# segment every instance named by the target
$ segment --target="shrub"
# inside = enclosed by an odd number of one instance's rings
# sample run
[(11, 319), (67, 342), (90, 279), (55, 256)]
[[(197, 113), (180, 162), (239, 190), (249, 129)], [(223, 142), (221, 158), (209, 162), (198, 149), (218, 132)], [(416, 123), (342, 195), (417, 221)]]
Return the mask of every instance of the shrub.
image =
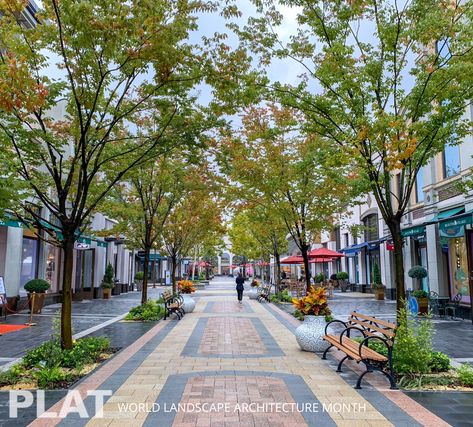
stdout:
[(307, 315), (326, 316), (331, 314), (331, 310), (328, 306), (326, 294), (324, 288), (320, 287), (314, 288), (316, 287), (311, 286), (306, 296), (300, 299), (292, 299), (293, 305), (298, 309), (304, 314)]
[(418, 279), (422, 279), (428, 276), (428, 272), (427, 271), (423, 266), (417, 265), (412, 267), (411, 267), (408, 272), (409, 277)]
[(418, 323), (408, 316), (406, 308), (402, 308), (398, 312), (399, 323), (394, 346), (394, 355), (393, 357), (394, 367), (397, 373), (412, 374), (418, 374), (429, 373), (431, 369), (432, 349), (433, 325), (430, 318), (426, 318)]
[(35, 292), (36, 293), (43, 293), (47, 291), (50, 287), (50, 285), (46, 280), (40, 279), (34, 279), (29, 281), (24, 285), (24, 289), (28, 292), (31, 293)]
[(470, 365), (466, 364), (462, 364), (457, 370), (458, 377), (462, 385), (469, 387), (473, 387), (473, 369)]
[(110, 350), (110, 341), (104, 337), (86, 337), (75, 341), (72, 349), (66, 350), (62, 349), (58, 340), (47, 341), (36, 348), (27, 352), (23, 358), (23, 363), (26, 368), (31, 368), (41, 366), (49, 368), (56, 367), (76, 368), (85, 364), (97, 361), (102, 353)]
[(130, 312), (126, 315), (125, 320), (146, 321), (156, 321), (161, 319), (164, 315), (164, 307), (153, 300), (148, 300), (147, 302), (141, 305), (135, 307), (130, 310)]
[(338, 278), (337, 274), (332, 274), (330, 277), (331, 280), (338, 280)]
[(138, 273), (137, 271), (134, 277), (135, 280), (140, 281), (144, 280), (144, 273), (143, 271), (139, 271)]
[[(374, 286), (375, 284), (377, 285), (381, 285), (381, 289), (382, 287), (382, 281), (380, 269), (378, 264), (376, 262), (373, 267), (373, 287), (375, 290)], [(380, 289), (379, 287), (378, 289)]]
[(38, 384), (39, 388), (43, 389), (46, 388), (53, 388), (62, 382), (70, 380), (71, 375), (65, 372), (59, 367), (51, 367), (46, 366), (38, 368), (34, 368), (33, 372)]
[(414, 290), (411, 295), (416, 298), (428, 298), (428, 293), (424, 290)]
[(324, 274), (322, 273), (317, 274), (314, 278), (314, 281), (317, 283), (322, 283), (324, 280)]
[(336, 274), (338, 280), (348, 280), (349, 278), (349, 276), (347, 272), (342, 271), (338, 273), (337, 272), (337, 276)]
[(433, 352), (432, 354), (432, 358), (430, 363), (430, 367), (432, 372), (445, 372), (449, 370), (451, 365), (450, 364), (450, 358), (445, 354), (441, 352)]
[[(11, 368), (5, 371), (0, 371), (0, 386), (17, 384), (20, 380), (21, 378), (21, 365), (13, 365)], [(15, 368), (19, 366), (20, 369)]]
[(186, 280), (182, 280), (178, 282), (179, 293), (188, 294), (195, 292), (196, 290), (192, 281)]
[(101, 284), (102, 288), (105, 288), (110, 289), (114, 287), (114, 271), (112, 265), (109, 263), (106, 268), (104, 276)]
[(300, 310), (296, 309), (293, 313), (293, 316), (297, 319), (302, 321), (303, 319), (304, 321), (304, 315)]

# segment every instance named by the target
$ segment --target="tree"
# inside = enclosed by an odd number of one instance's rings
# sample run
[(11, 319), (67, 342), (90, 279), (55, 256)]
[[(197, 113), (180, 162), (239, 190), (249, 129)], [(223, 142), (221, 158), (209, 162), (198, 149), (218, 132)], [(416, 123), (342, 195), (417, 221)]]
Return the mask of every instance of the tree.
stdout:
[(177, 194), (176, 200), (165, 223), (162, 234), (163, 247), (171, 261), (171, 273), (173, 293), (177, 293), (176, 278), (176, 271), (178, 263), (186, 256), (191, 255), (191, 250), (198, 245), (208, 241), (215, 241), (217, 236), (221, 236), (225, 231), (221, 217), (222, 205), (215, 191), (218, 186), (218, 181), (208, 168), (208, 163), (202, 159), (200, 164), (187, 166), (186, 175)]
[[(196, 15), (212, 6), (200, 1), (180, 2), (165, 0), (150, 2), (79, 2), (71, 0), (44, 0), (42, 10), (37, 14), (40, 24), (31, 29), (24, 29), (19, 11), (26, 6), (24, 1), (12, 2), (3, 9), (0, 19), (0, 138), (2, 149), (10, 154), (12, 167), (29, 188), (31, 195), (50, 215), (41, 215), (27, 203), (21, 203), (30, 223), (47, 234), (64, 250), (62, 294), (61, 331), (62, 347), (72, 348), (71, 304), (74, 243), (100, 202), (128, 172), (149, 158), (167, 150), (166, 139), (169, 125), (180, 118), (184, 124), (190, 99), (187, 93), (204, 78), (199, 53), (188, 41), (189, 32), (197, 28)], [(102, 180), (104, 169), (115, 172), (107, 175), (107, 180)], [(57, 61), (57, 70), (51, 70), (51, 61)]]
[(401, 226), (401, 219), (406, 213), (419, 169), (448, 144), (457, 144), (469, 129), (469, 121), (462, 116), (472, 97), (473, 83), (469, 71), (473, 62), (472, 29), (473, 6), (471, 2), (418, 0), (410, 1), (371, 0), (329, 1), (283, 0), (280, 4), (298, 8), (298, 29), (286, 42), (277, 37), (277, 27), (285, 20), (273, 1), (256, 2), (260, 14), (250, 19), (248, 26), (240, 30), (234, 26), (244, 44), (258, 54), (262, 64), (269, 64), (274, 59), (292, 60), (300, 71), (293, 84), (269, 83), (266, 89), (283, 105), (297, 109), (304, 115), (306, 129), (328, 140), (351, 158), (359, 169), (360, 178), (366, 180), (373, 194), (393, 240), (394, 248), (397, 303), (399, 308), (405, 295)]
[(112, 218), (116, 219), (119, 223), (111, 230), (106, 233), (118, 233), (125, 236), (128, 247), (144, 249), (144, 273), (142, 295), (142, 305), (147, 301), (148, 272), (151, 249), (159, 244), (165, 222), (176, 200), (178, 192), (176, 190), (180, 184), (183, 172), (183, 165), (166, 157), (162, 157), (144, 164), (134, 169), (129, 175), (128, 179), (115, 187), (106, 203), (101, 206)]
[(249, 194), (249, 200), (258, 200), (280, 218), (302, 254), (306, 275), (307, 290), (310, 286), (308, 253), (312, 244), (321, 231), (330, 228), (336, 214), (342, 212), (350, 202), (354, 186), (350, 176), (350, 172), (340, 154), (335, 152), (327, 141), (312, 134), (300, 134), (300, 119), (293, 109), (282, 108), (270, 104), (267, 108), (255, 107), (248, 109), (243, 117), (243, 129), (237, 137), (231, 136), (223, 139), (221, 148), (224, 167), (231, 179), (239, 185), (244, 194)]

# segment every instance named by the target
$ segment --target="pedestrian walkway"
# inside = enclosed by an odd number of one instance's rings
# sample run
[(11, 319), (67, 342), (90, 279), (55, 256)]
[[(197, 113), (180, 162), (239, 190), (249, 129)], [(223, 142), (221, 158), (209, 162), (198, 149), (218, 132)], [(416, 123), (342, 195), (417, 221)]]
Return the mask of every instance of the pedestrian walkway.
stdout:
[[(110, 390), (113, 394), (105, 403), (103, 417), (96, 416), (89, 420), (73, 414), (64, 419), (37, 419), (30, 426), (136, 426), (225, 427), (248, 426), (419, 426), (448, 426), (443, 421), (401, 392), (388, 390), (385, 379), (372, 374), (373, 379), (360, 392), (353, 388), (352, 373), (349, 369), (342, 376), (336, 373), (332, 362), (324, 361), (317, 355), (300, 351), (293, 334), (298, 322), (275, 306), (245, 299), (242, 305), (237, 304), (233, 279), (222, 278), (212, 281), (208, 289), (196, 293), (197, 304), (194, 312), (188, 314), (181, 320), (162, 321), (81, 383), (76, 388), (85, 399), (85, 407), (92, 412), (96, 401), (85, 395), (92, 390)], [(59, 402), (48, 411), (57, 411), (62, 407)]]

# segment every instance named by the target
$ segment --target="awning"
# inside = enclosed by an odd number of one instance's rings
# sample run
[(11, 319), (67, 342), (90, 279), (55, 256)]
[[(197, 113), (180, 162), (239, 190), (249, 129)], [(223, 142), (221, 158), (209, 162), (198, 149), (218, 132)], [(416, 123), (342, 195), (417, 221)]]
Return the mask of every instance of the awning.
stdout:
[(425, 225), (417, 225), (419, 226), (415, 226), (407, 228), (401, 230), (401, 236), (404, 237), (410, 237), (425, 234), (426, 229)]
[(439, 228), (440, 236), (450, 238), (456, 237), (460, 237), (464, 236), (465, 226), (473, 223), (473, 210), (472, 210), (465, 213), (446, 219), (443, 221), (439, 222)]
[(430, 221), (428, 222), (436, 222), (449, 218), (453, 216), (464, 212), (464, 206), (460, 206), (462, 207), (459, 207), (444, 211), (440, 212)]
[(349, 256), (349, 254), (355, 254), (359, 252), (364, 248), (368, 246), (368, 242), (362, 242), (364, 243), (356, 244), (355, 244), (340, 250), (340, 252), (342, 252)]

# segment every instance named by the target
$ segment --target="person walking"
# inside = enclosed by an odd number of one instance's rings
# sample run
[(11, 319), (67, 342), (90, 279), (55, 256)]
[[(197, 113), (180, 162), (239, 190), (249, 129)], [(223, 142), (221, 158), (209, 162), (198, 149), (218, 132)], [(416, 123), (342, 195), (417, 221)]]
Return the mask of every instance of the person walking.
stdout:
[(238, 275), (236, 279), (236, 287), (238, 300), (241, 305), (242, 303), (243, 294), (244, 288), (244, 279), (241, 273), (238, 273)]

